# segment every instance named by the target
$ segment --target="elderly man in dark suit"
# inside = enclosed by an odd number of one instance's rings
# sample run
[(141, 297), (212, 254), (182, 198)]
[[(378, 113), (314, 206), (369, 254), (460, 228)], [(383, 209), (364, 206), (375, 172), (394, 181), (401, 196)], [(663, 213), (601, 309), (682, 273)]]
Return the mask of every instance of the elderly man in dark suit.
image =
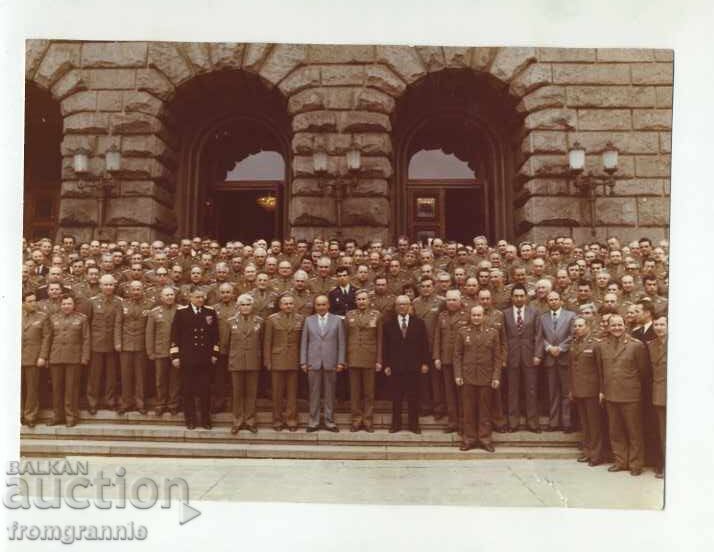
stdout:
[(324, 295), (317, 295), (314, 301), (315, 314), (306, 318), (301, 337), (300, 358), (301, 369), (308, 374), (309, 398), (309, 419), (307, 432), (315, 432), (319, 427), (321, 390), (324, 386), (324, 419), (326, 430), (337, 432), (338, 428), (334, 420), (334, 409), (336, 374), (343, 371), (345, 367), (346, 341), (343, 321), (339, 316), (329, 313), (329, 298)]
[(428, 373), (430, 361), (426, 327), (422, 320), (410, 313), (411, 301), (407, 295), (399, 295), (396, 300), (397, 315), (384, 324), (384, 371), (389, 381), (392, 398), (392, 419), (390, 433), (401, 431), (401, 403), (406, 396), (408, 404), (408, 426), (413, 433), (421, 433), (418, 417), (418, 391), (419, 375)]
[(572, 323), (576, 316), (574, 312), (562, 308), (562, 302), (558, 291), (550, 291), (547, 296), (548, 309), (541, 316), (535, 355), (537, 359), (536, 364), (543, 364), (547, 371), (548, 392), (549, 400), (549, 431), (555, 431), (559, 429), (562, 414), (562, 427), (566, 433), (572, 432), (570, 405), (568, 397), (570, 390), (568, 373), (570, 344), (572, 339)]
[(514, 284), (511, 290), (511, 298), (512, 306), (504, 310), (504, 319), (507, 344), (508, 415), (510, 432), (516, 431), (520, 423), (520, 384), (523, 377), (526, 388), (526, 409), (527, 425), (530, 431), (540, 433), (537, 406), (537, 370), (535, 364), (538, 360), (536, 356), (536, 345), (541, 329), (539, 313), (533, 308), (526, 305), (527, 297), (527, 290), (522, 284)]

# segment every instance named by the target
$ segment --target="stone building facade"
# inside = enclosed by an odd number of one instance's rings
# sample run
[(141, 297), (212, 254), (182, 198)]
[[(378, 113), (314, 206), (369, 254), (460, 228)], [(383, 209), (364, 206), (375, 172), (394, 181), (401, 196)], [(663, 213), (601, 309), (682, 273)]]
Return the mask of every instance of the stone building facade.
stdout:
[[(567, 151), (576, 140), (588, 150), (588, 168), (601, 174), (599, 153), (608, 141), (620, 150), (614, 195), (598, 197), (595, 204), (597, 235), (602, 238), (614, 234), (630, 240), (645, 234), (659, 240), (667, 236), (669, 220), (673, 55), (670, 50), (329, 45), (28, 40), (26, 51), (26, 86), (42, 90), (58, 104), (61, 121), (61, 172), (58, 176), (57, 233), (73, 233), (80, 241), (92, 238), (101, 230), (105, 237), (146, 240), (205, 232), (202, 214), (208, 204), (205, 189), (212, 177), (203, 167), (209, 158), (224, 169), (237, 159), (209, 157), (206, 142), (239, 119), (263, 126), (286, 160), (280, 232), (301, 237), (335, 234), (338, 221), (343, 236), (389, 239), (408, 230), (411, 212), (406, 204), (407, 168), (410, 153), (428, 143), (410, 144), (420, 126), (448, 116), (464, 122), (461, 142), (450, 148), (478, 174), (485, 192), (481, 214), (489, 219), (484, 228), (490, 239), (539, 239), (556, 234), (571, 235), (579, 241), (590, 237), (590, 211), (587, 201), (577, 195), (569, 178)], [(101, 173), (104, 154), (113, 144), (122, 152), (122, 166), (104, 209), (104, 226), (100, 230), (97, 191), (82, 186), (73, 169), (73, 155), (82, 148), (90, 153), (90, 171)], [(361, 153), (361, 168), (355, 173), (348, 170), (344, 154), (355, 146)], [(249, 142), (258, 130), (231, 143), (244, 154), (266, 147)], [(316, 175), (312, 157), (317, 148), (327, 153), (327, 172)], [(349, 180), (344, 199), (337, 199), (329, 185)]]

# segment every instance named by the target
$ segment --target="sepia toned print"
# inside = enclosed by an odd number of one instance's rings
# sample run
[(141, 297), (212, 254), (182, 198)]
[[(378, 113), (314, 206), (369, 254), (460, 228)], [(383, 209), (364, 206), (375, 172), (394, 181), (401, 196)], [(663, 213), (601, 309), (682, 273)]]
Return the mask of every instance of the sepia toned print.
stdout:
[(673, 51), (654, 49), (411, 46), (28, 40), (26, 44), (25, 172), (22, 269), (23, 395), (21, 441), (23, 455), (110, 454), (106, 431), (128, 456), (235, 458), (464, 461), (526, 459), (569, 462), (604, 477), (663, 478), (665, 452), (670, 179)]

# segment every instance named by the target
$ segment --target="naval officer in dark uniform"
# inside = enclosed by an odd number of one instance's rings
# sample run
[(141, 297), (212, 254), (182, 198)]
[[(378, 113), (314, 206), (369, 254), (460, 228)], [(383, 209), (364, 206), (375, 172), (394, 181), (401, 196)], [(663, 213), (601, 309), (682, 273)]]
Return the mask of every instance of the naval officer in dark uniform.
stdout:
[(199, 398), (202, 427), (211, 430), (210, 413), (210, 386), (212, 366), (217, 362), (219, 350), (218, 318), (215, 310), (204, 305), (206, 293), (198, 287), (191, 291), (189, 306), (177, 309), (172, 325), (170, 355), (173, 365), (181, 368), (183, 384), (183, 396), (185, 421), (187, 429), (194, 429), (196, 424), (194, 398)]

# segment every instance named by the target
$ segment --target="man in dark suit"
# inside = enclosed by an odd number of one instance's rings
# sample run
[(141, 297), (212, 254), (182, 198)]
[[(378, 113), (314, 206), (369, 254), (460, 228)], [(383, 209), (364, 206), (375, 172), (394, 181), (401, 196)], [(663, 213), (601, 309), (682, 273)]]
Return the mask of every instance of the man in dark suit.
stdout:
[(523, 377), (526, 388), (526, 412), (528, 429), (533, 432), (540, 433), (537, 406), (537, 370), (535, 364), (537, 360), (535, 352), (536, 344), (540, 330), (540, 316), (534, 308), (526, 305), (527, 297), (527, 289), (521, 284), (514, 284), (511, 289), (511, 298), (512, 306), (504, 310), (504, 319), (507, 344), (508, 415), (510, 432), (515, 432), (520, 423), (520, 382)]
[(418, 417), (418, 393), (419, 373), (428, 374), (429, 364), (429, 354), (426, 327), (423, 321), (410, 313), (411, 302), (408, 296), (400, 295), (396, 300), (397, 316), (385, 323), (383, 343), (384, 351), (384, 371), (389, 381), (392, 400), (392, 420), (390, 434), (401, 430), (401, 405), (405, 396), (408, 403), (408, 428), (415, 433), (420, 433)]
[(185, 423), (188, 429), (195, 429), (195, 415), (194, 396), (199, 399), (202, 424), (204, 428), (211, 429), (210, 412), (210, 385), (212, 368), (218, 360), (219, 344), (218, 317), (214, 309), (204, 306), (206, 294), (202, 288), (197, 287), (191, 292), (189, 305), (176, 311), (172, 325), (170, 355), (173, 365), (181, 369), (183, 385), (183, 396)]
[(356, 309), (355, 296), (356, 289), (350, 283), (350, 277), (348, 269), (344, 267), (336, 269), (337, 286), (328, 293), (329, 305), (329, 313), (344, 317), (348, 311)]
[(562, 308), (560, 294), (556, 291), (552, 291), (547, 294), (548, 310), (541, 314), (539, 338), (536, 344), (536, 350), (537, 364), (543, 363), (547, 372), (549, 407), (549, 431), (556, 431), (559, 427), (562, 414), (562, 427), (566, 433), (572, 432), (570, 405), (568, 397), (570, 390), (568, 373), (569, 361), (569, 350), (572, 337), (571, 328), (576, 313)]

